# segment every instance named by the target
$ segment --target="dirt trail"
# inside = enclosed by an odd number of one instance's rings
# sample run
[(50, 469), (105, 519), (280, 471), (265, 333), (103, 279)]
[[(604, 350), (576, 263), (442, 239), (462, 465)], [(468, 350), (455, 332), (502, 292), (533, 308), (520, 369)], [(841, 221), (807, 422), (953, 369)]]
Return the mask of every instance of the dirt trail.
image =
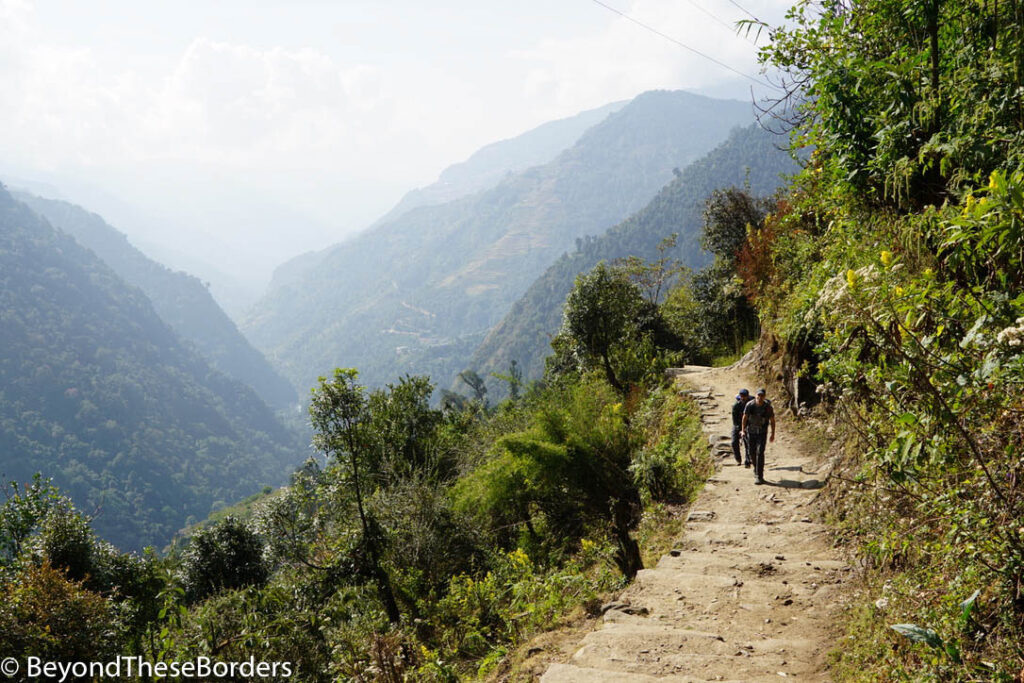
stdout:
[(833, 548), (815, 510), (815, 499), (827, 476), (823, 460), (792, 433), (786, 411), (777, 409), (778, 427), (775, 443), (768, 446), (765, 470), (766, 485), (754, 486), (753, 470), (735, 465), (728, 439), (731, 429), (730, 408), (740, 386), (755, 390), (753, 376), (740, 366), (725, 368), (692, 368), (678, 379), (680, 390), (691, 392), (701, 404), (705, 430), (719, 466), (691, 508), (685, 529), (671, 553), (661, 558), (656, 567), (644, 570), (604, 615), (602, 627), (585, 635), (568, 663), (551, 665), (541, 679), (545, 683), (588, 681), (777, 681), (785, 677), (805, 681), (831, 681), (825, 668), (827, 652), (833, 647), (835, 604), (848, 569)]

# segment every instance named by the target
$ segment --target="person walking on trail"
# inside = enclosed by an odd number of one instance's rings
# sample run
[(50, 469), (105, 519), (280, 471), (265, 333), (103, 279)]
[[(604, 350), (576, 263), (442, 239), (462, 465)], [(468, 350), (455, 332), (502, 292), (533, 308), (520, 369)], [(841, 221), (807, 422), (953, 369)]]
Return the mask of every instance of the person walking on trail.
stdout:
[[(766, 399), (766, 389), (760, 388), (757, 392), (754, 400), (748, 402), (744, 408), (741, 429), (741, 435), (746, 437), (755, 472), (755, 484), (760, 485), (765, 483), (764, 478), (765, 451), (767, 443), (774, 440), (776, 426), (774, 412), (771, 402)], [(770, 435), (768, 430), (770, 425)]]
[[(732, 409), (732, 449), (737, 465), (742, 463), (746, 468), (751, 466), (750, 452), (748, 439), (741, 437), (743, 413), (745, 407), (751, 398), (748, 390), (744, 388), (739, 391)], [(744, 457), (741, 461), (740, 448), (741, 440), (743, 444)]]

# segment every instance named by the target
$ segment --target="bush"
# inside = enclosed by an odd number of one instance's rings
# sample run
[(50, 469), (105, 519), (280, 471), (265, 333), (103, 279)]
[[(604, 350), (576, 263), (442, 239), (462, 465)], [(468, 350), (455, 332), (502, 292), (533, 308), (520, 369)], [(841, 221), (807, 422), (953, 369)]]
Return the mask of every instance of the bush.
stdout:
[(221, 522), (196, 532), (183, 556), (182, 565), (182, 580), (187, 600), (196, 602), (222, 590), (264, 585), (268, 579), (269, 571), (263, 559), (263, 544), (257, 535), (244, 524), (232, 517), (227, 517)]
[(118, 623), (107, 599), (84, 587), (81, 581), (69, 580), (64, 573), (45, 562), (39, 566), (28, 566), (0, 590), (0, 650), (4, 655), (21, 659), (30, 655), (51, 661), (108, 661), (121, 651)]

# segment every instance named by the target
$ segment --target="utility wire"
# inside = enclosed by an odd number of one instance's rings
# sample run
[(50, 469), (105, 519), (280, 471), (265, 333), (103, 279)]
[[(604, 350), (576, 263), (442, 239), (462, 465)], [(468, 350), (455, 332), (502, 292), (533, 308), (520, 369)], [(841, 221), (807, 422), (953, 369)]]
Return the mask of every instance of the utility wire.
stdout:
[[(730, 24), (696, 2), (696, 0), (686, 0), (689, 4), (709, 17), (714, 21), (725, 28), (734, 35), (738, 35), (736, 27)], [(748, 42), (755, 43), (747, 38), (743, 38)]]
[(755, 22), (762, 23), (756, 16), (737, 3), (735, 0), (728, 0), (730, 3), (752, 18)]
[(742, 72), (660, 31), (642, 22), (599, 0), (592, 0), (595, 4), (599, 5), (612, 12), (663, 38), (693, 53), (761, 86), (768, 87), (778, 90), (783, 90), (770, 83)]

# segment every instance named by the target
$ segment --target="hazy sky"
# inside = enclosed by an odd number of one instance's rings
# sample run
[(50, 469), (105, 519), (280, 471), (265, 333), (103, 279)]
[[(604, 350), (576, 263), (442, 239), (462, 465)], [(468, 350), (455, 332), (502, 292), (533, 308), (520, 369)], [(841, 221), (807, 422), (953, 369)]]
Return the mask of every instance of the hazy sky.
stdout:
[[(656, 88), (685, 88), (749, 98), (749, 83), (589, 0), (443, 0), (311, 1), (295, 0), (57, 1), (0, 0), (0, 179), (45, 180), (70, 199), (88, 203), (140, 244), (183, 252), (182, 258), (217, 260), (223, 271), (259, 282), (276, 263), (299, 252), (331, 243), (384, 213), (408, 189), (430, 183), (441, 170), (487, 143), (518, 134), (538, 124)], [(603, 0), (607, 4), (746, 73), (757, 74), (754, 45), (711, 17), (730, 25), (745, 14), (729, 0)], [(778, 22), (788, 1), (740, 0), (738, 4), (767, 21)]]

